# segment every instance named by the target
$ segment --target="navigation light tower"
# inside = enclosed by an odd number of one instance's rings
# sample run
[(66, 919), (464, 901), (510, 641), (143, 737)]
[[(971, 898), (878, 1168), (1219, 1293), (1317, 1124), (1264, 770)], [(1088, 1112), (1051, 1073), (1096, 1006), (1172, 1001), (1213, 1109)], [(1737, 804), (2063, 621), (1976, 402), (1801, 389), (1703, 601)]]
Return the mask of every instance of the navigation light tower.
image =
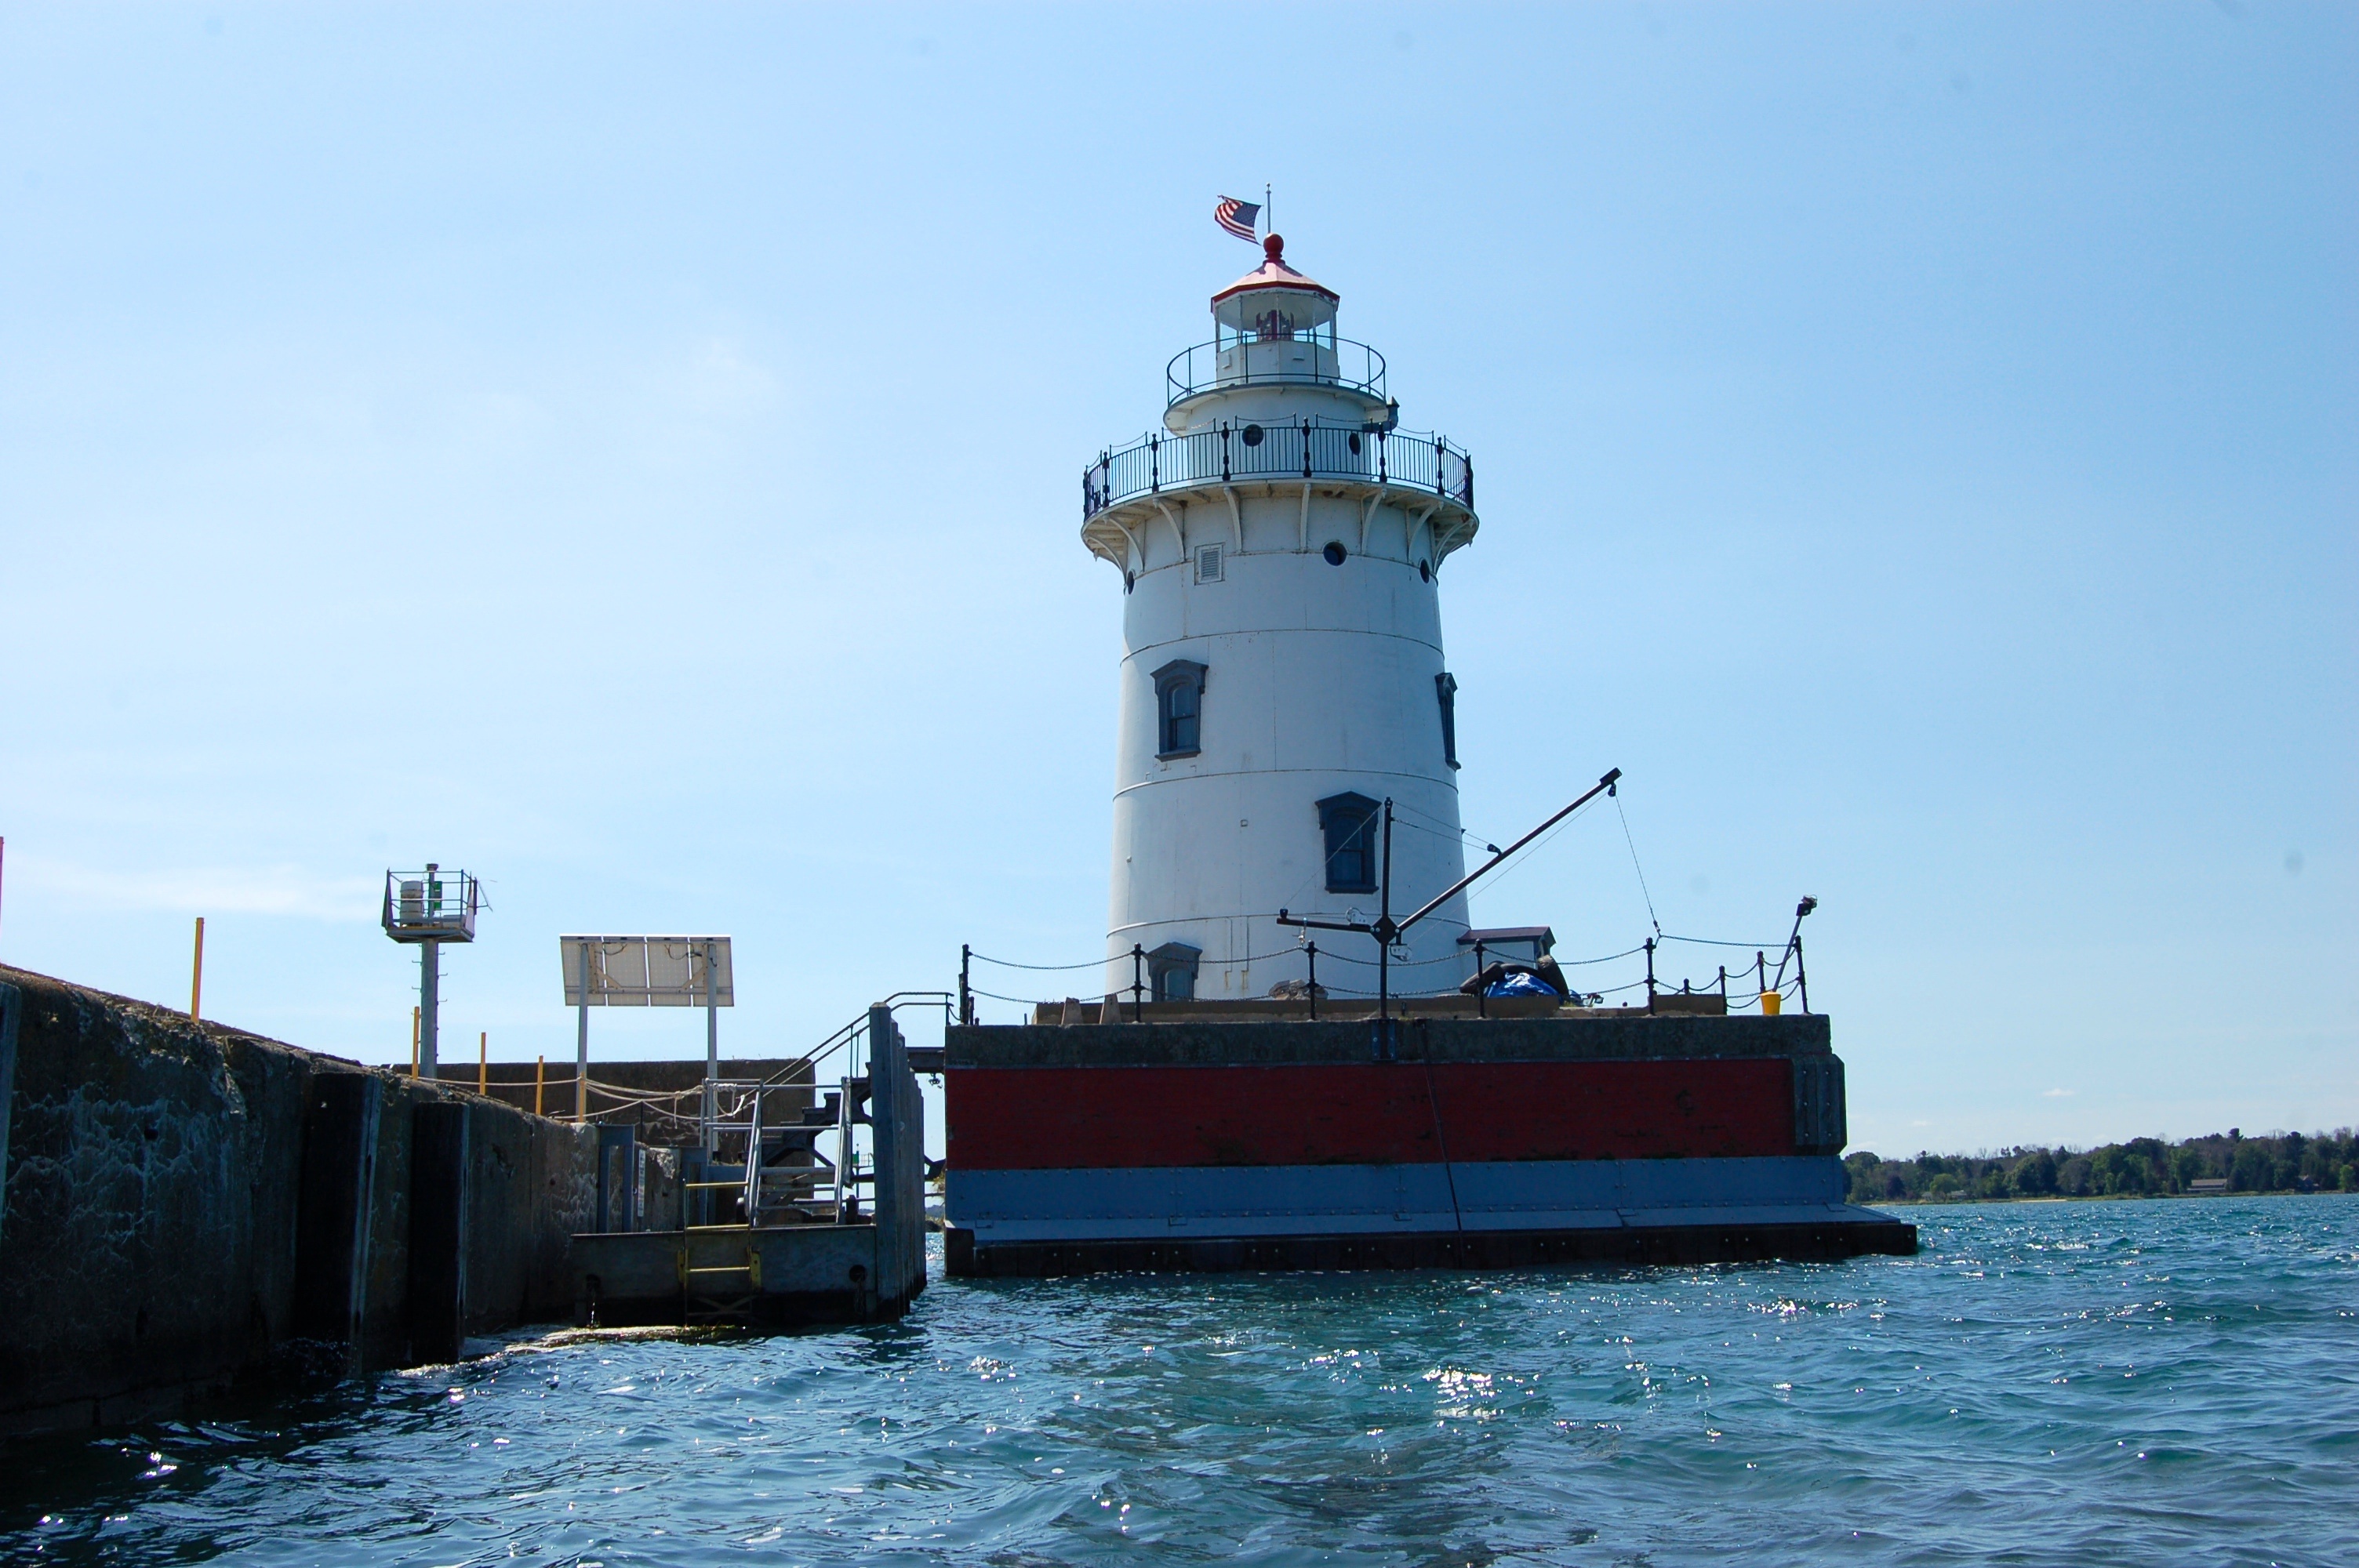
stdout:
[(422, 873), (386, 872), (383, 914), (384, 929), (395, 942), (420, 946), (419, 1017), (417, 1069), (419, 1076), (431, 1080), (438, 1075), (439, 947), (445, 943), (472, 943), (481, 898), (479, 880), (463, 871), (444, 871), (429, 861)]

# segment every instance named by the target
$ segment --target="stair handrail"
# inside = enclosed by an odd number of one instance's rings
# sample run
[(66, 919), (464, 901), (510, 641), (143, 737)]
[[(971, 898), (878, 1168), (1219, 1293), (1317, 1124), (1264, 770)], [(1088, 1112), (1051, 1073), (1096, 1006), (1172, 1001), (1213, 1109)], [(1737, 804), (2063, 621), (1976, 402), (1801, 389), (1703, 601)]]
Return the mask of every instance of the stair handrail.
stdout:
[(757, 1087), (752, 1094), (747, 1130), (747, 1144), (745, 1160), (745, 1212), (749, 1229), (759, 1224), (762, 1162), (762, 1089)]
[[(814, 1066), (837, 1051), (864, 1036), (869, 1018), (865, 1011), (832, 1033), (805, 1054), (788, 1062), (764, 1082), (773, 1085), (788, 1082), (798, 1067)], [(946, 991), (906, 990), (889, 994), (879, 1004), (889, 1007), (912, 1003), (929, 1007), (938, 1005), (944, 1007), (946, 1022), (950, 1015), (953, 993)]]
[(856, 1216), (858, 1172), (854, 1129), (858, 1120), (853, 1087), (856, 1078), (848, 1075), (840, 1083), (837, 1123), (839, 1159), (834, 1173), (836, 1195), (835, 1217), (838, 1224), (851, 1223)]

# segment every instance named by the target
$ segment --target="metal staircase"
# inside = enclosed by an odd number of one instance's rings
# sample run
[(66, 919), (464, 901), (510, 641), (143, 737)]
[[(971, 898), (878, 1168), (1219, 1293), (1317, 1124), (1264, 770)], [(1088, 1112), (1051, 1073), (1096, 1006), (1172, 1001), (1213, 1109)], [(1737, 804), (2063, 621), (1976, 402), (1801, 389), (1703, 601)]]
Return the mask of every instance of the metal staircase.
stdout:
[(804, 1087), (724, 1079), (715, 1086), (725, 1095), (743, 1095), (744, 1117), (712, 1123), (715, 1144), (735, 1144), (740, 1163), (704, 1163), (701, 1178), (682, 1183), (692, 1214), (701, 1210), (710, 1222), (686, 1225), (678, 1260), (685, 1320), (693, 1325), (746, 1324), (762, 1286), (756, 1229), (860, 1221), (859, 1186), (875, 1178), (860, 1171), (852, 1129), (869, 1122), (870, 1079), (846, 1077), (816, 1106), (801, 1108), (793, 1122), (769, 1123), (764, 1106), (770, 1095)]
[[(829, 1223), (841, 1219), (837, 1175), (844, 1162), (842, 1145), (846, 1131), (842, 1091), (830, 1091), (821, 1105), (803, 1109), (799, 1121), (782, 1127), (756, 1129), (753, 1140), (756, 1147), (742, 1202), (754, 1226)], [(820, 1148), (821, 1140), (833, 1136), (837, 1148), (833, 1159)]]

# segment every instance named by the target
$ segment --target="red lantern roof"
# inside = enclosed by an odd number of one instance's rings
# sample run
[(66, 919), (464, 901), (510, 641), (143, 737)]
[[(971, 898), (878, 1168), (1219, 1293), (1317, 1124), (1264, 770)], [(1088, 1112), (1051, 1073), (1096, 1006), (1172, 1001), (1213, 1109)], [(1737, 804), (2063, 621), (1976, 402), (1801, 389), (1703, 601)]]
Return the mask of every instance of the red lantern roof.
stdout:
[(1211, 297), (1215, 310), (1224, 301), (1245, 293), (1279, 289), (1314, 294), (1331, 304), (1339, 303), (1340, 296), (1287, 265), (1283, 257), (1283, 237), (1273, 232), (1263, 241), (1266, 258), (1262, 265)]

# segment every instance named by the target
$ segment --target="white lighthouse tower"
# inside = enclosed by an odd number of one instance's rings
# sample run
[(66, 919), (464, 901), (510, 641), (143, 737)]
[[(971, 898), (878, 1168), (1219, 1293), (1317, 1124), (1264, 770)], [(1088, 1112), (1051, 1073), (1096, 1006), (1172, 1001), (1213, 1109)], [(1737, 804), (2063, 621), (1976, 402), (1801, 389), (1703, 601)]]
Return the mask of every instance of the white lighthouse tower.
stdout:
[[(1393, 802), (1390, 904), (1398, 918), (1462, 876), (1453, 698), (1440, 629), (1439, 570), (1476, 532), (1471, 459), (1438, 437), (1401, 431), (1376, 351), (1336, 337), (1337, 295), (1286, 264), (1281, 237), (1269, 235), (1263, 265), (1212, 297), (1214, 339), (1171, 360), (1163, 430), (1097, 460), (1085, 472), (1083, 543), (1122, 571), (1125, 594), (1106, 990), (1128, 994), (1138, 971), (1151, 1000), (1251, 998), (1307, 977), (1301, 931), (1277, 924), (1277, 914), (1371, 922), (1378, 911), (1385, 802)], [(1456, 939), (1468, 927), (1462, 893), (1412, 930), (1393, 951), (1392, 989), (1408, 993), (1451, 989), (1473, 970)], [(1319, 984), (1332, 992), (1375, 992), (1376, 946), (1367, 936), (1321, 935)]]

